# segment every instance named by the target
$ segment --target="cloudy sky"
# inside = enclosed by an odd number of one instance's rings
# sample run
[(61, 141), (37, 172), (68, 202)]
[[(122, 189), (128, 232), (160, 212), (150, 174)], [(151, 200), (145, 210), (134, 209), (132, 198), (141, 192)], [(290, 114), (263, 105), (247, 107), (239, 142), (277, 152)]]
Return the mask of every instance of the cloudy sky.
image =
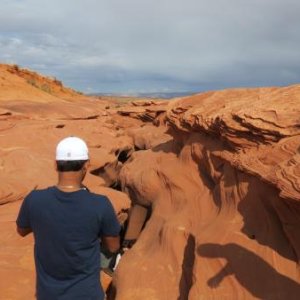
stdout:
[(233, 87), (284, 85), (300, 83), (300, 0), (99, 0), (1, 0), (0, 13), (0, 62), (18, 64), (23, 67), (27, 67), (47, 75), (55, 76), (67, 85), (84, 92), (137, 92), (200, 91)]

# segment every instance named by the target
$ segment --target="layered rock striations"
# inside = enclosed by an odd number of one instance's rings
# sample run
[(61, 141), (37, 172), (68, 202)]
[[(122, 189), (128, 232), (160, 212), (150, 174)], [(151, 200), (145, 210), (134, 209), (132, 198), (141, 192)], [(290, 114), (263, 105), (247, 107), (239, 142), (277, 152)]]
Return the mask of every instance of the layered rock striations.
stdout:
[[(118, 300), (147, 299), (300, 299), (300, 275), (299, 271), (300, 249), (300, 181), (299, 153), (300, 137), (300, 85), (281, 88), (238, 89), (206, 93), (165, 102), (149, 100), (118, 104), (115, 100), (86, 97), (62, 86), (56, 91), (55, 86), (61, 86), (57, 80), (11, 66), (0, 65), (0, 153), (0, 223), (0, 289), (3, 299), (34, 299), (33, 237), (19, 238), (15, 232), (15, 218), (23, 198), (32, 189), (56, 184), (56, 174), (53, 162), (55, 146), (60, 139), (69, 135), (78, 135), (87, 141), (91, 154), (91, 166), (85, 182), (91, 190), (109, 196), (121, 221), (125, 221), (130, 205), (138, 204), (147, 209), (149, 217), (135, 245), (123, 255), (113, 282), (117, 294), (109, 296)], [(40, 83), (54, 84), (50, 92), (42, 90)], [(28, 76), (33, 76), (37, 86), (33, 86)], [(106, 277), (103, 284), (110, 284)]]
[[(152, 208), (152, 214), (136, 244), (124, 257), (117, 271), (116, 283), (118, 299), (300, 299), (300, 275), (299, 271), (300, 247), (299, 159), (300, 131), (300, 85), (285, 88), (267, 88), (244, 90), (230, 90), (206, 93), (171, 102), (165, 117), (172, 139), (139, 152), (122, 168), (120, 176), (124, 190), (135, 196), (133, 201)], [(132, 272), (139, 275), (127, 276)]]

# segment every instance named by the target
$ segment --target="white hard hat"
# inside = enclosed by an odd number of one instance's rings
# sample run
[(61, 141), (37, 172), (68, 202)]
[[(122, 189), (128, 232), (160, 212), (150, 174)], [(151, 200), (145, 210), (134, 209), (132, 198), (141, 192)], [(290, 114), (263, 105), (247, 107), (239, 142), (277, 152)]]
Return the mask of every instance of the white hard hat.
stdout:
[(81, 139), (80, 138), (71, 136), (64, 139), (59, 142), (56, 149), (56, 160), (59, 161), (70, 161), (83, 160), (87, 160), (89, 159), (88, 148), (85, 142)]

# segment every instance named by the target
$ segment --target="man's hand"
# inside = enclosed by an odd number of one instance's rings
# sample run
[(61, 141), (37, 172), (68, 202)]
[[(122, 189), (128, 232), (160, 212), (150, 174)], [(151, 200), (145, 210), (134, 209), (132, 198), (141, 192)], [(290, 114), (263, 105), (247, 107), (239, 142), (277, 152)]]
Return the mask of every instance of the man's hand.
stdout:
[(106, 249), (108, 250), (112, 253), (116, 253), (120, 248), (120, 237), (118, 236), (102, 236), (101, 241)]

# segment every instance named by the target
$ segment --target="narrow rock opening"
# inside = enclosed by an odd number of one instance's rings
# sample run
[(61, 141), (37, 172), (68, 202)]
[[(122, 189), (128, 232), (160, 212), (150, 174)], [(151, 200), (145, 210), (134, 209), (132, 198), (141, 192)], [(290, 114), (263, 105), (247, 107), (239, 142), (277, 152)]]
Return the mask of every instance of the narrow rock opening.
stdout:
[[(131, 246), (137, 241), (141, 233), (145, 227), (152, 214), (152, 208), (150, 204), (146, 205), (140, 204), (139, 197), (136, 192), (131, 189), (127, 187), (125, 191), (122, 187), (121, 183), (117, 176), (116, 180), (112, 181), (105, 177), (109, 177), (107, 173), (107, 165), (92, 169), (89, 174), (102, 178), (106, 181), (105, 186), (120, 192), (126, 193), (131, 200), (131, 208), (121, 211), (122, 219), (122, 229), (120, 235), (121, 243), (128, 240), (133, 242), (129, 245)], [(125, 149), (117, 149), (114, 153), (118, 162), (120, 168), (118, 171), (122, 169), (123, 164), (127, 162), (130, 158), (134, 151), (144, 150), (135, 146), (135, 148)]]
[(65, 127), (65, 124), (59, 124), (54, 128), (56, 128), (60, 129)]
[(109, 187), (115, 190), (122, 192), (122, 188), (120, 182), (116, 181), (118, 182), (115, 182), (111, 185)]
[(117, 154), (115, 154), (119, 157), (117, 158), (119, 162), (124, 163), (128, 160), (131, 154), (131, 151), (129, 150), (123, 150), (121, 151)]
[(90, 174), (100, 177), (105, 173), (105, 166), (99, 168), (97, 168), (93, 170), (90, 171)]
[(135, 145), (134, 147), (134, 151), (138, 151), (143, 150), (145, 149), (140, 148)]

